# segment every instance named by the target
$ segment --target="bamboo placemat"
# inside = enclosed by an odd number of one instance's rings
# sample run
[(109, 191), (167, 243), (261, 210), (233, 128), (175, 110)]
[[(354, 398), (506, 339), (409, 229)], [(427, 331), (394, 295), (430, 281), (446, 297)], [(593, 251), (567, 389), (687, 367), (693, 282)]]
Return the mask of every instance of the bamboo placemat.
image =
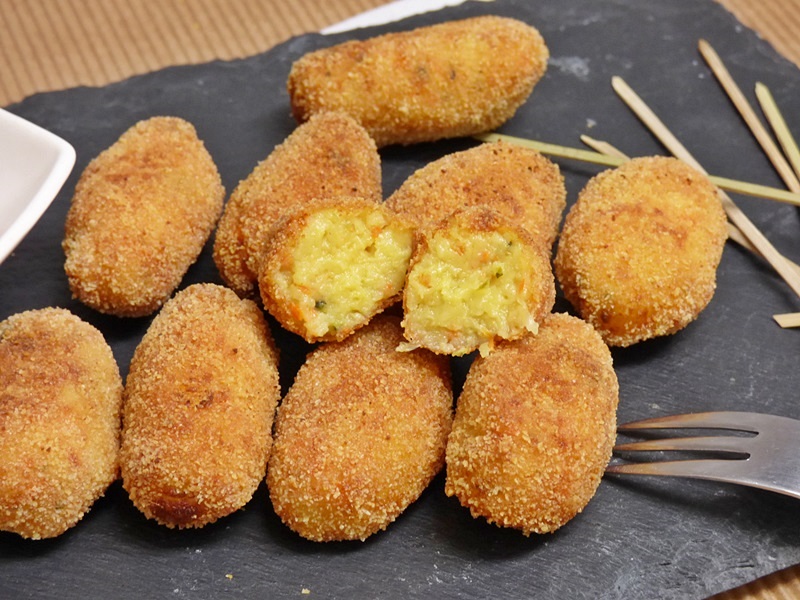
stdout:
[[(260, 53), (295, 35), (318, 30), (369, 9), (386, 4), (384, 0), (191, 0), (0, 0), (0, 106), (6, 106), (32, 94), (83, 85), (99, 86), (171, 65), (200, 63), (216, 59), (233, 59)], [(785, 56), (800, 66), (800, 0), (718, 0), (745, 25), (755, 30)], [(759, 579), (747, 585), (715, 596), (713, 600), (787, 600), (800, 597), (800, 569), (799, 565)]]

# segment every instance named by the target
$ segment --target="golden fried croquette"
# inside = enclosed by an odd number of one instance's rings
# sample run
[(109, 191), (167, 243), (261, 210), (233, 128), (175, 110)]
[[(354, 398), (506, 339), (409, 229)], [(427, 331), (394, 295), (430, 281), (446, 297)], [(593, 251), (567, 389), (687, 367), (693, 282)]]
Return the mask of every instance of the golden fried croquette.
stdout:
[(555, 299), (555, 285), (549, 257), (526, 233), (496, 212), (482, 207), (473, 207), (457, 211), (439, 226), (423, 235), (412, 257), (403, 294), (404, 332), (408, 343), (401, 348), (423, 347), (441, 354), (463, 355), (478, 349), (485, 355), (498, 339), (513, 339), (538, 330), (538, 324), (552, 309)]
[(119, 140), (89, 163), (78, 182), (67, 218), (63, 246), (66, 256), (65, 269), (73, 295), (83, 303), (101, 312), (126, 317), (144, 316), (155, 312), (176, 289), (189, 267), (194, 263), (211, 233), (222, 210), (224, 191), (216, 166), (191, 124), (177, 117), (154, 117), (136, 124), (122, 135)]
[(418, 497), (443, 465), (445, 444), (452, 420), (452, 391), (448, 361), (422, 350), (406, 353), (394, 351), (402, 339), (398, 318), (383, 314), (342, 342), (323, 344), (310, 354), (278, 410), (273, 450), (266, 477), (273, 508), (285, 524), (302, 537), (315, 541), (362, 540), (388, 526)]
[(451, 154), (430, 163), (415, 172), (386, 200), (386, 205), (421, 228), (431, 227), (459, 208), (480, 205), (494, 209), (522, 226), (549, 251), (556, 237), (566, 202), (566, 190), (563, 177), (557, 165), (535, 150), (502, 142), (486, 143), (467, 150)]
[(494, 129), (510, 118), (527, 99), (546, 69), (549, 52), (541, 35), (535, 28), (517, 20), (495, 16), (483, 16), (384, 35), (363, 41), (350, 41), (306, 54), (293, 64), (287, 84), (294, 116), (301, 123), (320, 111), (336, 110), (349, 113), (367, 129), (378, 145), (405, 144), (469, 135)]
[(615, 438), (618, 385), (609, 350), (597, 333), (583, 320), (564, 314), (551, 314), (543, 323), (538, 334), (500, 344), (489, 356), (476, 358), (469, 371), (457, 405), (456, 414), (447, 447), (445, 493), (457, 497), (475, 518), (482, 517), (498, 526), (519, 529), (525, 534), (553, 532), (581, 512), (594, 495), (610, 457)]
[(414, 242), (413, 228), (392, 212), (371, 200), (356, 198), (339, 198), (314, 202), (287, 217), (268, 245), (259, 280), (259, 286), (264, 305), (282, 325), (310, 342), (342, 340), (377, 314), (400, 299)]
[(555, 262), (556, 275), (566, 297), (580, 315), (597, 329), (610, 346), (626, 346), (648, 339), (675, 333), (695, 319), (711, 300), (716, 286), (716, 272), (727, 235), (725, 214), (716, 189), (707, 177), (677, 159), (664, 157), (637, 158), (613, 170), (605, 171), (588, 182), (566, 218)]
[(251, 300), (241, 300), (232, 290), (212, 284), (195, 284), (176, 294), (156, 317), (134, 353), (126, 383), (120, 463), (124, 487), (136, 507), (147, 517), (171, 528), (202, 527), (245, 506), (264, 476), (271, 444), (271, 429), (279, 394), (277, 354), (261, 310)]
[(261, 259), (274, 228), (282, 216), (316, 198), (353, 195), (380, 201), (382, 197), (380, 160), (375, 144), (364, 129), (350, 117), (343, 114), (327, 113), (318, 115), (297, 129), (264, 160), (234, 190), (224, 210), (215, 238), (213, 257), (222, 279), (242, 297), (257, 295), (256, 287)]
[(64, 309), (47, 308), (15, 314), (0, 324), (0, 530), (14, 532), (25, 538), (40, 539), (58, 536), (77, 523), (117, 477), (122, 385), (119, 369), (109, 346), (96, 328)]

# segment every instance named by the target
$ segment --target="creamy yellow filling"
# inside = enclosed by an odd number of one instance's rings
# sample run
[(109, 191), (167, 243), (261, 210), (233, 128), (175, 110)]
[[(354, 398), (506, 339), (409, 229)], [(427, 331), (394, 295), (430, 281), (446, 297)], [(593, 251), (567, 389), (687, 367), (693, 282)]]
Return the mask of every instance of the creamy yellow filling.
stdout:
[(306, 321), (306, 329), (313, 335), (317, 336), (357, 326), (374, 313), (384, 300), (396, 295), (402, 290), (412, 248), (412, 229), (392, 221), (379, 209), (347, 210), (332, 208), (319, 211), (310, 217), (293, 251), (293, 264), (291, 270), (283, 273), (290, 300)]
[(525, 329), (536, 332), (538, 327), (528, 304), (532, 284), (530, 251), (512, 234), (497, 232), (478, 232), (452, 228), (445, 233), (435, 235), (429, 242), (428, 250), (409, 272), (405, 293), (405, 324), (412, 337), (424, 335), (427, 347), (448, 351), (453, 344), (478, 346), (496, 337), (507, 338)]

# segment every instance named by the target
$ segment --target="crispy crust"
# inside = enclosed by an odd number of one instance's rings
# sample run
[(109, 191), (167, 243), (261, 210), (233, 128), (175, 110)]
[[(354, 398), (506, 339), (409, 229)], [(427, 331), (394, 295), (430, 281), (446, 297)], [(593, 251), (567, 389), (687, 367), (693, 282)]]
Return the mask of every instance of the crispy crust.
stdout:
[(500, 344), (488, 357), (476, 359), (471, 367), (459, 399), (447, 450), (446, 495), (457, 497), (475, 518), (482, 517), (499, 526), (520, 529), (524, 534), (553, 532), (583, 510), (594, 494), (610, 457), (615, 437), (618, 385), (609, 350), (595, 331), (580, 319), (563, 314), (553, 314), (545, 320), (538, 334)]
[(123, 484), (134, 504), (144, 515), (170, 528), (202, 527), (244, 506), (263, 478), (271, 444), (271, 428), (279, 394), (277, 353), (262, 313), (252, 301), (240, 299), (229, 289), (211, 284), (195, 284), (182, 291), (169, 301), (156, 317), (135, 352), (125, 388), (124, 428), (120, 459)]
[[(309, 342), (330, 341), (340, 341), (368, 323), (372, 317), (400, 300), (405, 277), (414, 242), (412, 227), (397, 215), (370, 199), (354, 197), (339, 197), (310, 201), (308, 205), (286, 215), (279, 223), (266, 248), (259, 280), (259, 287), (265, 308), (287, 329), (299, 335)], [(379, 234), (393, 230), (407, 232), (408, 241), (406, 258), (394, 277), (387, 278), (379, 282), (371, 281), (380, 297), (364, 302), (351, 313), (358, 318), (347, 326), (328, 329), (322, 334), (311, 330), (309, 314), (305, 307), (298, 306), (293, 292), (303, 286), (295, 281), (295, 269), (297, 262), (305, 258), (297, 255), (298, 242), (307, 230), (313, 218), (325, 211), (334, 211), (341, 216), (345, 225), (350, 226), (365, 213), (380, 215), (384, 222)], [(345, 266), (337, 277), (344, 278), (362, 263), (367, 263), (377, 250), (373, 247), (364, 249), (357, 257), (346, 257), (352, 264)], [(311, 296), (320, 291), (314, 282), (303, 282), (313, 287), (303, 294)], [(329, 256), (336, 257), (338, 248), (330, 248)], [(376, 269), (368, 274), (370, 279), (375, 280)], [(359, 285), (362, 289), (369, 284), (360, 280)]]
[(364, 539), (392, 523), (424, 490), (443, 465), (445, 444), (452, 420), (452, 393), (448, 361), (422, 350), (403, 354), (394, 351), (402, 336), (397, 318), (381, 315), (343, 342), (322, 345), (310, 354), (278, 411), (273, 450), (266, 479), (275, 511), (287, 526), (309, 540), (324, 541)]
[(338, 110), (351, 114), (368, 130), (378, 145), (405, 144), (468, 135), (493, 129), (509, 119), (527, 98), (547, 68), (548, 50), (540, 34), (535, 28), (514, 19), (494, 16), (483, 16), (384, 35), (363, 41), (351, 41), (307, 54), (293, 64), (287, 84), (294, 115), (300, 123), (322, 111)]
[[(422, 347), (441, 354), (464, 355), (480, 348), (482, 353), (487, 353), (499, 339), (515, 339), (538, 328), (538, 324), (551, 312), (555, 301), (555, 284), (549, 256), (527, 233), (493, 210), (478, 206), (458, 210), (439, 224), (421, 235), (410, 262), (403, 297), (404, 319), (404, 334), (411, 347)], [(485, 307), (488, 296), (480, 296), (480, 308), (488, 313), (478, 317), (481, 329), (476, 329), (471, 322), (460, 325), (435, 323), (431, 326), (419, 319), (418, 314), (426, 311), (428, 301), (449, 306), (455, 302), (470, 311), (472, 298), (459, 295), (460, 289), (473, 290), (475, 274), (480, 275), (482, 288), (491, 289), (500, 282), (515, 281), (514, 297), (521, 300), (526, 316), (525, 322), (515, 322), (510, 311), (500, 306)], [(476, 252), (469, 247), (476, 244), (477, 234), (499, 234), (506, 245), (515, 245), (521, 255), (520, 264), (512, 264), (493, 248), (477, 246), (477, 258), (485, 258), (493, 269), (484, 274), (487, 265), (476, 263)], [(453, 289), (442, 289), (444, 273), (458, 273)], [(432, 252), (431, 245), (446, 240), (447, 256), (440, 257)], [(471, 236), (468, 240), (456, 239), (457, 234)], [(504, 271), (499, 278), (495, 271), (498, 267)], [(482, 293), (480, 288), (472, 293)]]
[(626, 346), (651, 338), (675, 333), (693, 321), (711, 300), (716, 286), (716, 272), (727, 236), (726, 218), (716, 189), (706, 177), (679, 160), (665, 157), (637, 158), (616, 169), (603, 172), (589, 181), (566, 218), (555, 262), (557, 277), (566, 297), (582, 317), (598, 330), (609, 345)]
[(215, 164), (190, 123), (175, 117), (154, 117), (135, 124), (110, 147), (91, 161), (80, 177), (67, 218), (63, 246), (66, 255), (65, 268), (74, 297), (98, 311), (119, 316), (134, 317), (151, 314), (163, 304), (177, 287), (188, 268), (198, 257), (222, 210), (224, 190)]
[(282, 216), (316, 198), (355, 195), (380, 201), (382, 197), (380, 159), (374, 142), (363, 128), (349, 116), (339, 113), (322, 113), (300, 126), (264, 160), (236, 187), (227, 203), (216, 233), (213, 254), (214, 259), (223, 281), (242, 297), (254, 296), (262, 257), (271, 234)]
[(388, 207), (423, 229), (433, 226), (459, 208), (482, 205), (493, 209), (523, 227), (549, 251), (555, 239), (566, 204), (566, 190), (563, 177), (557, 165), (536, 151), (502, 142), (488, 143), (443, 157), (423, 167), (410, 176), (385, 202)]
[(47, 308), (13, 315), (0, 324), (0, 530), (14, 532), (26, 538), (40, 539), (57, 536), (76, 524), (117, 477), (122, 385), (119, 371), (111, 350), (99, 330), (63, 309)]

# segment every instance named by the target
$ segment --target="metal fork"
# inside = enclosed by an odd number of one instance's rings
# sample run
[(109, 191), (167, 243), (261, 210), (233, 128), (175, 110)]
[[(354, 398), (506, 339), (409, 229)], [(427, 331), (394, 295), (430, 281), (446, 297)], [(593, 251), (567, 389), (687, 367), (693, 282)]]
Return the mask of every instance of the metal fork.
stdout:
[(723, 411), (660, 417), (627, 423), (619, 426), (618, 431), (646, 431), (656, 429), (721, 429), (755, 433), (750, 437), (717, 435), (698, 437), (665, 438), (618, 444), (613, 449), (619, 452), (658, 451), (707, 451), (732, 454), (724, 458), (694, 459), (638, 463), (613, 463), (606, 468), (606, 473), (689, 477), (744, 485), (780, 493), (800, 499), (800, 421), (786, 417), (747, 412)]

